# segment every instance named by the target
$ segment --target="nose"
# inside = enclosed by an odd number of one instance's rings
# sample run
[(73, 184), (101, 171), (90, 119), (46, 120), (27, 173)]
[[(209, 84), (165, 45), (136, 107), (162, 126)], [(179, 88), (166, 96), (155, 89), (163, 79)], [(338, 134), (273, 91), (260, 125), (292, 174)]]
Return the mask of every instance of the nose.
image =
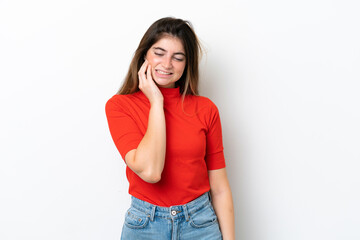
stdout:
[(172, 68), (172, 60), (171, 56), (164, 58), (162, 64), (164, 68), (168, 69)]

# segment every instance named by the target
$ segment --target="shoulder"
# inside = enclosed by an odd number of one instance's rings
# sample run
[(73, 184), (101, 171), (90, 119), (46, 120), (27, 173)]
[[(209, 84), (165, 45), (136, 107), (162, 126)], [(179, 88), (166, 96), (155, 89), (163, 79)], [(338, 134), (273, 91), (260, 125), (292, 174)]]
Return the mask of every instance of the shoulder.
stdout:
[(116, 106), (120, 106), (135, 102), (141, 100), (141, 96), (140, 96), (139, 92), (135, 92), (137, 93), (123, 95), (117, 94), (113, 95), (110, 99), (108, 99), (106, 103), (106, 107), (116, 105)]
[(129, 95), (122, 95), (117, 94), (113, 95), (110, 99), (107, 100), (106, 105), (116, 104), (120, 104), (125, 101), (127, 101), (127, 100), (129, 97)]
[(127, 97), (126, 95), (120, 95), (116, 94), (114, 95), (109, 99), (107, 101), (105, 105), (106, 110), (108, 110), (118, 107), (120, 107), (125, 101), (126, 103)]
[(195, 113), (197, 117), (203, 121), (209, 127), (214, 120), (215, 119), (219, 118), (219, 111), (216, 105), (210, 98), (203, 96), (196, 96), (192, 95), (185, 98), (187, 99), (184, 103), (185, 108), (184, 108), (186, 112), (193, 113)]
[(144, 101), (147, 99), (143, 99), (138, 92), (137, 93), (122, 95), (117, 94), (113, 95), (110, 99), (108, 99), (105, 105), (105, 108), (106, 112), (115, 111), (123, 111), (127, 112), (131, 106), (138, 105), (140, 101)]
[(210, 98), (203, 96), (191, 96), (190, 98), (190, 102), (194, 103), (199, 106), (198, 107), (207, 109), (213, 111), (218, 111), (218, 109), (216, 105)]

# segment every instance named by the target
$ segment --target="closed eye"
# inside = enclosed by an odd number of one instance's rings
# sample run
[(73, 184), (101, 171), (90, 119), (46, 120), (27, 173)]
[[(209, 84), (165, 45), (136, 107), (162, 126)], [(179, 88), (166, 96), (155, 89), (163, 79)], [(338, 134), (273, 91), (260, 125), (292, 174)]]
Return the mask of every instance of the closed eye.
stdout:
[(182, 58), (177, 58), (175, 57), (173, 58), (177, 61), (181, 61), (180, 62), (185, 60)]
[[(181, 62), (185, 60), (184, 58), (178, 57), (173, 56), (173, 60), (174, 59), (177, 61)], [(166, 53), (159, 52), (155, 52), (154, 50), (154, 54), (157, 56), (164, 56), (165, 54)], [(179, 55), (183, 56), (185, 54), (180, 53), (182, 54), (177, 53), (174, 55)], [(158, 50), (160, 49), (155, 49)], [(161, 48), (160, 50), (162, 50)]]

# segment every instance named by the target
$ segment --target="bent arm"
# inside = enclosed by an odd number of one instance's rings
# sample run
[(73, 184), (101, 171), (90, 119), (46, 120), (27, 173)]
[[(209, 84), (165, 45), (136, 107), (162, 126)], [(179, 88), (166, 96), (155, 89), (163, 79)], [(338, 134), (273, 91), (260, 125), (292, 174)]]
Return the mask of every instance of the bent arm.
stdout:
[(151, 75), (151, 67), (146, 59), (139, 71), (139, 88), (148, 98), (151, 106), (149, 113), (148, 126), (145, 134), (137, 148), (128, 152), (125, 157), (125, 160), (130, 169), (131, 169), (141, 178), (146, 182), (153, 183), (160, 181), (165, 162), (166, 142), (166, 130), (164, 109), (163, 106), (164, 102), (162, 94), (154, 82)]
[(161, 178), (161, 174), (163, 170), (165, 161), (166, 139), (165, 114), (164, 116), (163, 102), (161, 102), (151, 105), (149, 113), (149, 117), (147, 130), (143, 138), (139, 144), (137, 148), (130, 151), (126, 154), (125, 159), (126, 163), (132, 171), (133, 171), (141, 178), (145, 181), (150, 183), (154, 183), (158, 182)]
[(225, 168), (216, 170), (210, 170), (209, 173), (210, 189), (214, 209), (218, 218), (220, 227), (224, 240), (235, 240), (235, 230), (234, 213), (234, 209), (232, 195)]

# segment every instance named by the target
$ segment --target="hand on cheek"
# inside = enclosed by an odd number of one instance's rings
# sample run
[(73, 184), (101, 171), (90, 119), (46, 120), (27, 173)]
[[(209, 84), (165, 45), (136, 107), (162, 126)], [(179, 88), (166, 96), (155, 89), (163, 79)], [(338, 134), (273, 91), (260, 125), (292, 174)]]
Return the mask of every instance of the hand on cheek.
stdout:
[(146, 59), (145, 61), (138, 72), (139, 84), (139, 88), (145, 95), (149, 100), (151, 105), (157, 103), (163, 103), (163, 97), (159, 89), (156, 85), (152, 77), (152, 68), (148, 61)]

